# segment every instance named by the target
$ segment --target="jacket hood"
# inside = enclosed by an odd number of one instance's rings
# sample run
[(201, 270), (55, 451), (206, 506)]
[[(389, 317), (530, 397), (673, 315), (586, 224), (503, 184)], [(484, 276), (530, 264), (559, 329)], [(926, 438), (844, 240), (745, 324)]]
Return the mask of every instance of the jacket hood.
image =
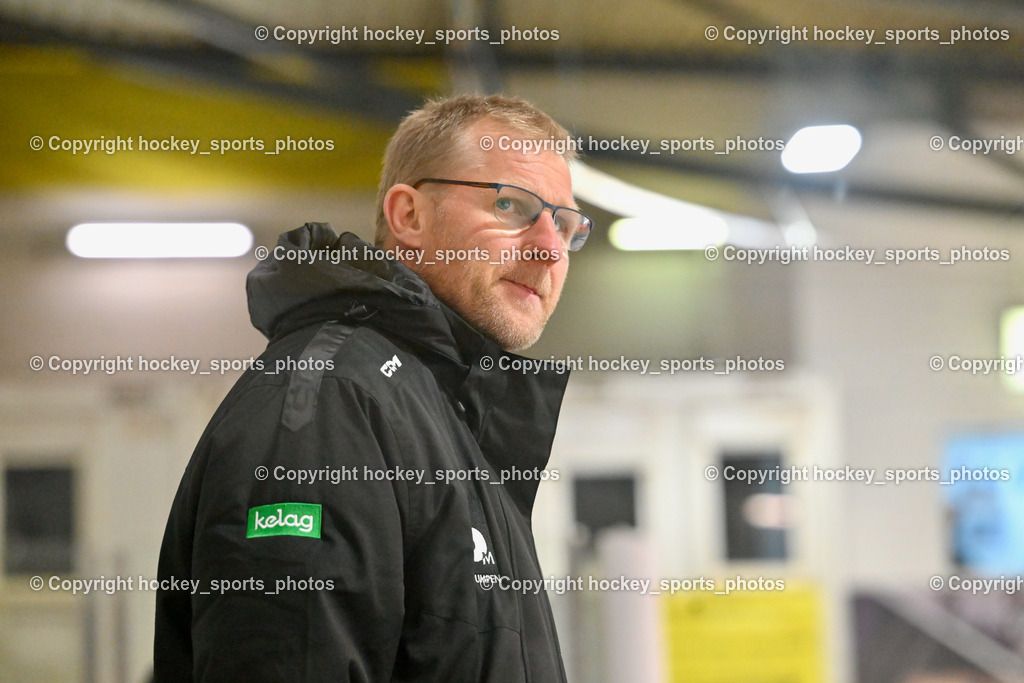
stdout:
[(336, 234), (328, 223), (312, 223), (282, 234), (272, 252), (248, 274), (246, 285), (251, 323), (270, 340), (278, 339), (302, 327), (319, 322), (330, 321), (373, 326), (414, 346), (425, 348), (463, 364), (480, 353), (489, 341), (436, 298), (424, 281), (406, 266), (387, 256), (385, 251), (350, 233)]

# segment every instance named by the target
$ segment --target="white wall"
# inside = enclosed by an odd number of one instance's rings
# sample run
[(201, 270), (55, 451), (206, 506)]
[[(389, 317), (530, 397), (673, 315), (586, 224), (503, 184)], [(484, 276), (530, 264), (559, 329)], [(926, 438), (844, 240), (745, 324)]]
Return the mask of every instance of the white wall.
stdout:
[[(945, 437), (958, 431), (1024, 427), (1024, 396), (1009, 393), (998, 375), (982, 376), (929, 369), (930, 357), (1000, 358), (998, 322), (1003, 308), (1024, 303), (1024, 237), (1009, 216), (1005, 221), (986, 221), (970, 214), (932, 213), (902, 213), (897, 224), (887, 207), (848, 206), (842, 214), (813, 203), (808, 210), (829, 245), (905, 248), (934, 247), (946, 255), (951, 247), (1010, 249), (1011, 261), (944, 266), (933, 262), (878, 266), (819, 263), (800, 269), (795, 294), (799, 356), (805, 367), (826, 378), (840, 395), (842, 460), (854, 466), (882, 468), (939, 467)], [(895, 487), (846, 486), (837, 489), (848, 525), (839, 563), (848, 569), (852, 581), (867, 584), (897, 584), (925, 590), (928, 577), (951, 569), (940, 485), (910, 483)]]

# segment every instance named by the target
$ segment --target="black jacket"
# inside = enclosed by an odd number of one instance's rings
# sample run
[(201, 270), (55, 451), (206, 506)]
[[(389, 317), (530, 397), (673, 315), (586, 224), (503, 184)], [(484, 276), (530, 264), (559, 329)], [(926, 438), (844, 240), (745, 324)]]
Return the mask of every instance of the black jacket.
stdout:
[[(568, 373), (523, 374), (483, 368), (506, 354), (438, 301), (415, 273), (393, 260), (362, 257), (371, 246), (349, 233), (337, 237), (328, 225), (311, 223), (281, 236), (279, 246), (301, 250), (335, 249), (342, 263), (266, 259), (249, 274), (247, 285), (252, 323), (270, 339), (268, 348), (225, 398), (197, 445), (174, 499), (160, 553), (155, 636), (156, 681), (506, 681), (547, 683), (566, 680), (547, 595), (502, 589), (513, 579), (540, 579), (530, 519), (539, 476), (546, 466)], [(499, 484), (502, 471), (533, 474)], [(195, 593), (180, 580), (198, 581)]]

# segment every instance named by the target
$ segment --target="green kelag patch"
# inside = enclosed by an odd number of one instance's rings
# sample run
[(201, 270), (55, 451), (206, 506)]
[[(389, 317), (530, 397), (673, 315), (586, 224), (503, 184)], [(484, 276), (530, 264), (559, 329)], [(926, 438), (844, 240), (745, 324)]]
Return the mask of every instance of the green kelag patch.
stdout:
[(321, 504), (293, 503), (272, 504), (255, 507), (249, 510), (246, 534), (246, 538), (286, 535), (313, 538), (321, 538)]

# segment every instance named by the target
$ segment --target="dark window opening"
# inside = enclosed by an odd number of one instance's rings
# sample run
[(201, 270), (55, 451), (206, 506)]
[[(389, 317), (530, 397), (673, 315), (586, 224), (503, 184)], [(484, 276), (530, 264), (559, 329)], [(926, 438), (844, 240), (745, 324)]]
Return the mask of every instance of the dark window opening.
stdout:
[(70, 466), (39, 467), (9, 466), (4, 470), (4, 568), (7, 575), (27, 574), (66, 573), (73, 569), (74, 531), (74, 472)]

